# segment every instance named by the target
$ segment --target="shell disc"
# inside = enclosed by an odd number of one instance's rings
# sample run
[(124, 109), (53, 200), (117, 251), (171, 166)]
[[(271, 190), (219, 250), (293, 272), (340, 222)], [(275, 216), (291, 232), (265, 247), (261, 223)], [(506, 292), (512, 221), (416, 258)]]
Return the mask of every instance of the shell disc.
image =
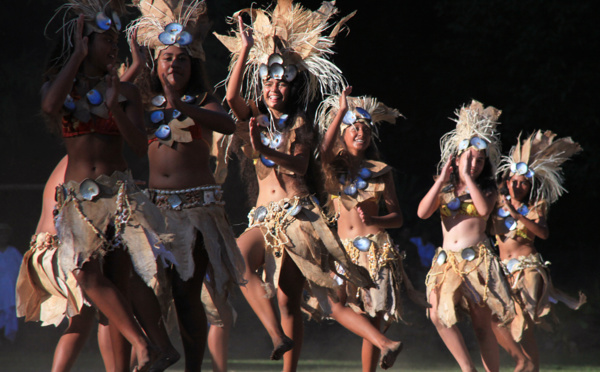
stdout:
[(174, 195), (170, 195), (167, 199), (168, 202), (172, 208), (177, 208), (181, 206), (182, 204), (182, 200), (178, 195), (172, 194)]
[(90, 179), (85, 179), (85, 180), (81, 182), (79, 190), (81, 195), (82, 195), (83, 199), (90, 201), (94, 199), (98, 194), (99, 196), (100, 190), (99, 186), (94, 180)]
[(371, 245), (371, 240), (365, 237), (358, 237), (353, 240), (353, 244), (359, 251), (363, 252), (367, 252), (369, 249)]
[(155, 131), (154, 135), (158, 138), (162, 140), (167, 140), (169, 139), (171, 134), (171, 130), (169, 126), (164, 124), (162, 125), (160, 125), (158, 129)]
[(461, 202), (459, 198), (453, 198), (449, 203), (448, 201), (447, 206), (451, 211), (455, 211), (459, 209), (461, 205)]
[(266, 158), (262, 155), (260, 155), (260, 159), (263, 164), (268, 167), (273, 167), (275, 164), (275, 162), (271, 160)]
[(177, 38), (177, 35), (167, 32), (163, 32), (159, 34), (158, 38), (161, 43), (165, 45), (171, 45), (175, 43)]
[(161, 110), (156, 110), (151, 113), (150, 118), (152, 122), (152, 123), (156, 124), (164, 120), (164, 112)]
[(161, 107), (166, 102), (166, 98), (162, 95), (158, 95), (158, 96), (153, 97), (151, 101), (151, 104), (156, 107)]
[(265, 218), (267, 214), (267, 208), (263, 206), (259, 206), (259, 207), (255, 209), (254, 214), (254, 219), (260, 222), (264, 221)]
[(103, 12), (99, 12), (96, 14), (95, 21), (96, 25), (102, 30), (105, 31), (109, 30), (111, 26), (112, 22), (112, 20)]
[(471, 261), (476, 257), (476, 253), (474, 249), (472, 248), (466, 248), (462, 250), (461, 255), (461, 256), (464, 260)]
[(102, 103), (103, 102), (103, 98), (101, 94), (98, 90), (94, 89), (88, 91), (86, 95), (88, 102), (93, 105), (98, 105)]
[(519, 261), (519, 260), (515, 258), (511, 258), (506, 265), (506, 267), (509, 272), (509, 273), (513, 273), (517, 269)]
[(445, 263), (446, 261), (447, 255), (445, 251), (441, 251), (438, 255), (436, 261), (438, 265), (441, 265)]
[(269, 55), (267, 66), (268, 65), (270, 68), (273, 64), (277, 64), (282, 65), (283, 63), (283, 58), (280, 54), (276, 53)]

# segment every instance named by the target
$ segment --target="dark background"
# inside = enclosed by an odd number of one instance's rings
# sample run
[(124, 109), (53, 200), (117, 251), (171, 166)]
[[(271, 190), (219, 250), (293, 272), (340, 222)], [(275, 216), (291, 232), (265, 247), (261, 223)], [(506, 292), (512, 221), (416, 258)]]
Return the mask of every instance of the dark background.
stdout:
[[(537, 129), (549, 129), (561, 136), (571, 136), (585, 151), (564, 165), (567, 193), (552, 207), (549, 222), (551, 237), (546, 241), (537, 241), (538, 250), (549, 260), (555, 285), (574, 294), (581, 289), (588, 295), (588, 303), (578, 312), (565, 311), (562, 305), (556, 306), (563, 325), (558, 329), (557, 344), (583, 351), (597, 349), (599, 279), (597, 275), (600, 256), (594, 231), (598, 228), (599, 136), (598, 88), (600, 84), (599, 63), (599, 7), (597, 1), (475, 0), (434, 0), (430, 1), (338, 1), (341, 16), (358, 9), (357, 15), (349, 21), (350, 32), (338, 38), (334, 59), (353, 88), (353, 95), (368, 94), (399, 110), (406, 118), (380, 129), (381, 141), (378, 145), (386, 161), (396, 168), (398, 194), (405, 217), (405, 228), (391, 232), (401, 243), (404, 236), (430, 234), (435, 245), (442, 243), (438, 217), (423, 222), (416, 217), (417, 204), (431, 185), (439, 155), (439, 138), (454, 127), (454, 111), (472, 98), (503, 110), (500, 120), (504, 153), (510, 149), (520, 132), (528, 134)], [(0, 148), (0, 222), (9, 223), (14, 229), (11, 243), (24, 252), (39, 218), (43, 183), (65, 152), (60, 139), (49, 134), (39, 113), (39, 92), (44, 62), (52, 43), (43, 36), (45, 25), (61, 2), (53, 0), (24, 0), (6, 4), (0, 16), (0, 36), (3, 46), (0, 61), (0, 139), (4, 142)], [(213, 84), (225, 79), (229, 53), (211, 34), (205, 43), (208, 69)], [(240, 180), (232, 169), (226, 185), (229, 213), (237, 231), (243, 231), (247, 208), (240, 208), (244, 200), (239, 192)], [(226, 17), (251, 3), (247, 1), (208, 0), (209, 9), (216, 32), (227, 33)], [(420, 267), (415, 247), (407, 246), (412, 280), (421, 288), (426, 268)], [(143, 178), (144, 160), (135, 162), (134, 170)], [(320, 2), (304, 1), (306, 7), (316, 9)]]

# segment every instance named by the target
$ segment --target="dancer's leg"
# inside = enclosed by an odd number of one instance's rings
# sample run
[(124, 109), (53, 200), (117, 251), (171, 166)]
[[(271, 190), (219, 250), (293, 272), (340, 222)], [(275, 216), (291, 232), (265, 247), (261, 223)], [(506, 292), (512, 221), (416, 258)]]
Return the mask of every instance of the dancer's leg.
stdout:
[(71, 370), (89, 335), (95, 319), (94, 318), (95, 310), (88, 306), (83, 306), (79, 314), (69, 319), (69, 325), (59, 340), (56, 347), (52, 367), (52, 372), (67, 371)]
[(527, 329), (523, 333), (521, 343), (521, 345), (525, 354), (533, 364), (533, 369), (531, 371), (538, 372), (540, 367), (540, 357), (534, 332), (534, 324), (532, 320), (526, 315), (526, 320), (528, 324)]
[(305, 279), (301, 272), (290, 257), (284, 254), (278, 287), (277, 299), (281, 317), (281, 323), (284, 333), (294, 341), (294, 346), (291, 351), (284, 354), (284, 372), (292, 372), (296, 371), (300, 356), (304, 333), (303, 320), (301, 310), (301, 303)]
[(489, 372), (499, 372), (499, 348), (492, 327), (492, 314), (490, 309), (486, 306), (480, 306), (476, 304), (470, 304), (469, 308), (472, 323), (478, 343), (479, 344), (481, 357), (485, 370)]
[(153, 290), (144, 283), (142, 279), (135, 272), (130, 279), (130, 295), (132, 302), (134, 313), (138, 321), (153, 344), (159, 348), (161, 356), (153, 363), (153, 368), (160, 369), (165, 369), (179, 360), (180, 356), (172, 344), (166, 329), (158, 300)]
[(229, 341), (229, 336), (233, 323), (233, 313), (231, 308), (227, 303), (222, 306), (219, 306), (219, 315), (223, 323), (222, 327), (211, 325), (208, 334), (208, 348), (211, 356), (213, 372), (226, 372), (227, 370), (228, 347)]
[(105, 277), (102, 273), (98, 259), (91, 259), (83, 265), (81, 269), (76, 270), (73, 272), (79, 284), (93, 304), (108, 318), (111, 325), (115, 326), (134, 347), (138, 361), (138, 366), (143, 367), (149, 364), (151, 357), (151, 351), (144, 335), (142, 331), (134, 320), (132, 312), (129, 310), (128, 303), (112, 282)]
[(263, 235), (258, 228), (254, 228), (245, 232), (236, 240), (245, 261), (245, 268), (244, 279), (248, 281), (245, 286), (240, 287), (242, 293), (265, 328), (272, 340), (274, 349), (270, 359), (279, 360), (285, 352), (292, 348), (279, 322), (272, 302), (267, 296), (263, 283), (256, 271), (264, 262), (264, 257), (265, 251)]
[(380, 362), (382, 368), (386, 369), (391, 367), (402, 347), (402, 342), (398, 341), (393, 341), (389, 339), (373, 326), (369, 320), (356, 312), (339, 301), (335, 301), (330, 298), (329, 301), (331, 306), (332, 312), (331, 316), (343, 326), (352, 332), (373, 344), (381, 351), (382, 359)]
[(455, 325), (449, 328), (442, 324), (438, 316), (438, 300), (434, 289), (429, 299), (429, 303), (431, 304), (430, 315), (431, 320), (443, 341), (459, 365), (463, 372), (475, 372), (476, 370), (461, 333), (457, 326)]
[[(380, 355), (380, 351), (376, 346), (366, 339), (363, 338), (362, 348), (361, 352), (362, 370), (364, 372), (375, 372), (376, 370)], [(375, 318), (367, 318), (376, 329), (380, 330), (382, 321), (383, 314), (379, 312)]]
[(181, 280), (178, 274), (174, 271), (172, 276), (173, 290), (173, 297), (177, 313), (180, 332), (184, 349), (185, 365), (185, 371), (190, 372), (201, 371), (207, 336), (207, 324), (206, 315), (201, 300), (201, 295), (202, 285), (205, 274), (208, 261), (208, 256), (203, 246), (203, 241), (202, 236), (198, 235), (193, 253), (195, 265), (193, 277), (186, 281)]
[(516, 363), (514, 372), (530, 372), (534, 370), (534, 366), (533, 363), (524, 352), (521, 345), (513, 339), (509, 328), (502, 326), (495, 322), (492, 325), (492, 329), (499, 344), (503, 347)]
[(100, 351), (106, 371), (109, 372), (113, 372), (115, 369), (114, 359), (108, 324), (108, 320), (103, 314), (99, 312), (98, 332), (97, 337)]

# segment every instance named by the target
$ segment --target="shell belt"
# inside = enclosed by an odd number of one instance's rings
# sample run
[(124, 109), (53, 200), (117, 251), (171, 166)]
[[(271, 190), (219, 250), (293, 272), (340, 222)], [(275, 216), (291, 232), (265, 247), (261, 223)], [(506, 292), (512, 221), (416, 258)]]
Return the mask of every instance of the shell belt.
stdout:
[(346, 239), (342, 242), (345, 249), (354, 264), (359, 265), (360, 252), (367, 252), (369, 267), (368, 267), (371, 279), (375, 280), (380, 270), (398, 259), (405, 259), (406, 255), (406, 252), (398, 252), (398, 246), (392, 243), (388, 238), (383, 244), (379, 244), (377, 239), (376, 239), (379, 234), (385, 234), (385, 231), (374, 235), (372, 234), (365, 236), (359, 236), (352, 239)]
[(209, 185), (192, 188), (176, 190), (164, 189), (148, 189), (148, 195), (150, 199), (158, 208), (165, 209), (179, 210), (213, 205), (222, 205), (226, 204), (222, 200), (223, 192), (220, 185)]

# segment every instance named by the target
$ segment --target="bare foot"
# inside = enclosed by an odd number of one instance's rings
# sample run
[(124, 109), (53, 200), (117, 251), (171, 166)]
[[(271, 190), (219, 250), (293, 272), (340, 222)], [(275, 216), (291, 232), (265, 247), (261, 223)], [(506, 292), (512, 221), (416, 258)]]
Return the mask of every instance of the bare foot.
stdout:
[(527, 358), (526, 359), (521, 362), (523, 363), (518, 363), (515, 368), (514, 372), (531, 372), (536, 371), (535, 366), (531, 360)]
[(280, 360), (285, 353), (293, 348), (294, 344), (294, 341), (288, 337), (284, 335), (282, 341), (277, 345), (276, 345), (271, 354), (270, 359), (273, 360)]
[(381, 356), (379, 365), (382, 369), (386, 370), (392, 367), (397, 357), (402, 349), (403, 345), (401, 341), (397, 341), (392, 343), (392, 347), (385, 349), (381, 350)]
[(167, 353), (161, 353), (157, 359), (152, 363), (148, 371), (149, 372), (162, 372), (175, 363), (180, 359), (180, 355), (174, 348), (171, 352)]
[(159, 355), (155, 348), (148, 343), (135, 348), (136, 354), (137, 365), (134, 369), (134, 372), (148, 372), (153, 362), (157, 359)]

